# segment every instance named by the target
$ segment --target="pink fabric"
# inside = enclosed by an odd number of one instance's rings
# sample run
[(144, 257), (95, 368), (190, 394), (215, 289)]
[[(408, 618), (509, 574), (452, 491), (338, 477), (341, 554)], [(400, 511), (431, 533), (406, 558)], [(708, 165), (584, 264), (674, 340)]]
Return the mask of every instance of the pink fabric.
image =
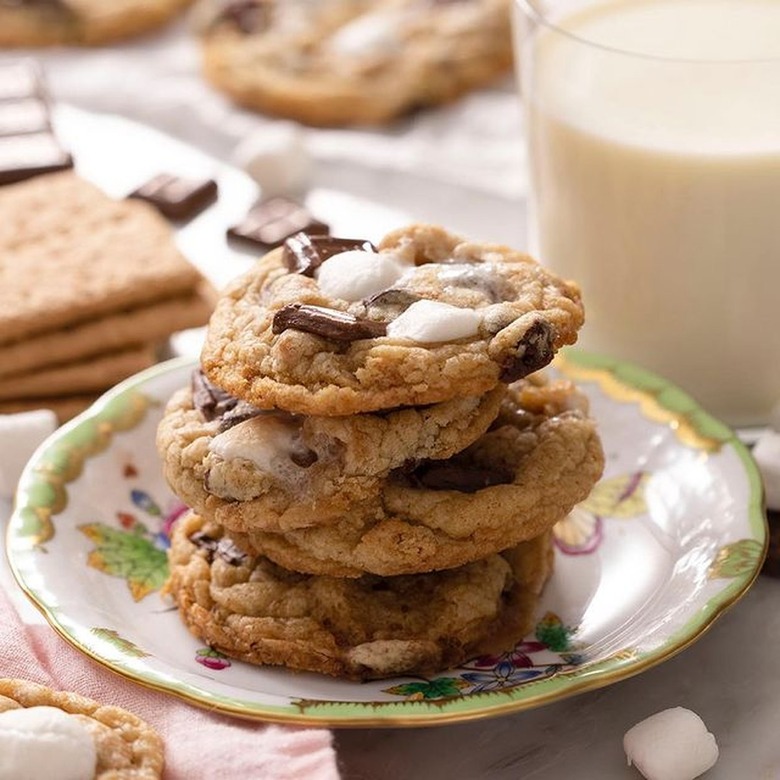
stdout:
[(166, 780), (195, 780), (199, 778), (234, 777), (243, 780), (339, 780), (331, 732), (260, 724), (216, 715), (191, 706), (171, 696), (146, 689), (104, 669), (75, 650), (46, 626), (31, 626), (23, 624), (0, 585), (0, 676), (26, 679), (57, 689), (73, 691), (101, 702), (117, 705), (135, 713), (156, 728), (165, 741)]

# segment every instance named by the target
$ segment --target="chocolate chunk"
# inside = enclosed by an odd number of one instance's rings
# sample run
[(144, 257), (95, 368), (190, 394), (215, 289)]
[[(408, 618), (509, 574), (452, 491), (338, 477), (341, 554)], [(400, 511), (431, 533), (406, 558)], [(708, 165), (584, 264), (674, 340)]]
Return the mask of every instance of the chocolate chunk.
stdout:
[(451, 490), (467, 493), (473, 493), (488, 487), (503, 484), (511, 484), (514, 476), (509, 469), (490, 469), (465, 466), (445, 462), (426, 464), (417, 468), (412, 475), (414, 481), (421, 487), (436, 490)]
[(272, 0), (230, 0), (223, 2), (209, 26), (213, 28), (223, 23), (229, 24), (241, 32), (248, 34), (262, 31), (268, 28), (272, 19)]
[(205, 550), (207, 554), (207, 558), (210, 563), (213, 559), (213, 556), (216, 551), (218, 543), (218, 540), (208, 535), (202, 531), (198, 531), (189, 537), (190, 542), (200, 549)]
[(238, 400), (233, 408), (228, 410), (221, 416), (220, 423), (220, 432), (223, 432), (239, 424), (263, 414), (270, 413), (264, 411), (245, 401)]
[(286, 198), (275, 197), (255, 204), (241, 223), (232, 227), (227, 231), (228, 237), (248, 242), (267, 250), (280, 246), (287, 239), (300, 232), (318, 235), (329, 234), (329, 226), (313, 218), (309, 211), (302, 205)]
[(50, 123), (48, 110), (46, 104), (41, 100), (32, 98), (0, 102), (0, 137), (45, 132), (50, 131)]
[(156, 176), (131, 193), (128, 197), (143, 200), (155, 206), (160, 213), (172, 220), (189, 220), (216, 200), (218, 191), (216, 181), (208, 179), (189, 179), (163, 173)]
[(272, 332), (278, 334), (288, 329), (294, 329), (314, 334), (333, 341), (349, 342), (386, 335), (386, 323), (364, 320), (342, 311), (304, 304), (290, 304), (277, 311), (273, 319)]
[(409, 291), (400, 289), (390, 288), (374, 295), (366, 301), (366, 305), (386, 306), (399, 307), (404, 310), (421, 299), (421, 297)]
[(0, 66), (0, 101), (29, 99), (30, 98), (41, 99), (45, 98), (45, 90), (42, 69), (32, 61), (25, 61), (6, 65)]
[(529, 327), (517, 346), (516, 352), (502, 367), (501, 381), (507, 383), (516, 381), (542, 368), (550, 363), (554, 355), (554, 330), (552, 326), (543, 320), (538, 320)]
[(311, 236), (305, 233), (299, 233), (287, 239), (284, 244), (283, 261), (291, 273), (298, 273), (306, 276), (313, 277), (315, 271), (327, 260), (335, 255), (348, 251), (360, 250), (368, 252), (377, 252), (376, 248), (370, 241), (362, 239), (352, 239), (327, 236)]
[(51, 133), (32, 133), (25, 135), (14, 135), (0, 138), (0, 185), (21, 181), (37, 175), (66, 169), (73, 166), (72, 157), (63, 150)]
[(302, 468), (308, 468), (314, 464), (318, 459), (317, 455), (312, 449), (299, 452), (293, 452), (290, 456), (290, 458), (294, 464)]
[(191, 388), (193, 396), (193, 405), (203, 416), (205, 420), (209, 422), (222, 417), (236, 407), (239, 402), (236, 398), (210, 382), (200, 369), (192, 371), (191, 380)]
[(240, 565), (250, 557), (237, 547), (229, 538), (225, 537), (218, 539), (210, 536), (201, 530), (189, 536), (189, 541), (197, 547), (205, 551), (208, 562), (212, 563), (216, 554), (230, 565)]

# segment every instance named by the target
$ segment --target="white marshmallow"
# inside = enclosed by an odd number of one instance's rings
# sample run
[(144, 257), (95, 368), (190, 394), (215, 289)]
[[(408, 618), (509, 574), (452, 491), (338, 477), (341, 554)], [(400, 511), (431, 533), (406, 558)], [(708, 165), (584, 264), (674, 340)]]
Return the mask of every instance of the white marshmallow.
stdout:
[(8, 415), (0, 415), (0, 496), (9, 497), (13, 495), (24, 467), (38, 446), (52, 433), (56, 430), (58, 423), (56, 416), (53, 411), (46, 409)]
[(399, 49), (401, 42), (399, 28), (406, 14), (399, 10), (386, 10), (362, 15), (338, 30), (326, 43), (327, 49), (336, 55), (351, 57), (360, 57), (377, 54), (390, 54)]
[(234, 426), (214, 437), (209, 444), (209, 450), (224, 460), (242, 459), (252, 462), (259, 470), (287, 481), (294, 481), (302, 469), (290, 459), (293, 454), (306, 452), (306, 448), (300, 440), (300, 429), (298, 424), (292, 421), (278, 418), (270, 414), (266, 415), (261, 415)]
[(316, 278), (320, 289), (326, 296), (352, 302), (364, 299), (390, 288), (411, 266), (403, 262), (391, 253), (377, 253), (358, 250), (351, 250), (334, 255), (319, 267), (316, 273)]
[(764, 486), (767, 506), (771, 509), (780, 510), (780, 433), (768, 430), (761, 434), (753, 448), (752, 453), (762, 475)]
[(625, 734), (623, 742), (629, 765), (634, 765), (647, 780), (693, 780), (711, 768), (717, 761), (719, 753), (715, 738), (707, 729), (701, 718), (695, 713), (685, 708), (677, 707), (659, 712), (635, 725)]
[(231, 158), (233, 163), (247, 172), (260, 186), (264, 197), (299, 194), (306, 189), (311, 177), (312, 159), (306, 145), (304, 131), (296, 124), (285, 122), (276, 122), (244, 138), (235, 149)]
[(10, 710), (0, 713), (0, 780), (93, 780), (96, 769), (96, 748), (92, 736), (76, 717), (54, 707), (40, 706)]
[(412, 304), (397, 318), (388, 325), (387, 334), (391, 338), (412, 340), (418, 342), (440, 342), (451, 341), (477, 335), (482, 319), (481, 315), (473, 309), (461, 308), (437, 301), (421, 300)]

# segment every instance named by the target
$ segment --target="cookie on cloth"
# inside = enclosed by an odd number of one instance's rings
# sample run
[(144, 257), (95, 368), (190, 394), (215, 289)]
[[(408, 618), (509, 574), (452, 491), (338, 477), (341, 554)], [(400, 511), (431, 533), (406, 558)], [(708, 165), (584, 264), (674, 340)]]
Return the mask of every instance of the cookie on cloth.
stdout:
[(332, 0), (315, 4), (298, 0), (206, 1), (201, 23), (206, 77), (216, 86), (244, 106), (318, 126), (384, 123), (417, 108), (449, 102), (476, 88), (486, 85), (512, 67), (509, 0)]
[(263, 412), (224, 393), (195, 371), (191, 387), (174, 394), (158, 428), (157, 445), (166, 478), (175, 494), (197, 511), (231, 528), (279, 531), (339, 521), (354, 503), (371, 499), (376, 503), (383, 481), (392, 470), (422, 459), (445, 459), (467, 447), (487, 430), (498, 413), (505, 389), (498, 387), (483, 396), (460, 398), (440, 404), (346, 417), (305, 417), (277, 411)]
[(80, 45), (97, 45), (132, 36), (160, 27), (189, 5), (193, 0), (84, 0), (4, 0), (0, 5), (0, 46), (16, 47), (23, 46), (42, 46), (67, 44)]
[(265, 556), (286, 568), (309, 573), (342, 577), (358, 577), (366, 573), (391, 576), (452, 568), (501, 551), (546, 532), (567, 515), (577, 503), (585, 499), (603, 471), (604, 457), (594, 422), (583, 413), (585, 400), (570, 382), (561, 381), (540, 386), (526, 380), (511, 388), (491, 429), (467, 449), (445, 460), (427, 462), (393, 472), (385, 483), (379, 502), (364, 502), (351, 508), (336, 523), (280, 533), (270, 533), (248, 528), (228, 532), (239, 548)]
[[(7, 678), (0, 678), (0, 734), (6, 733), (6, 738), (26, 739), (25, 754), (31, 751), (45, 754), (38, 759), (53, 761), (57, 758), (49, 753), (53, 748), (52, 744), (66, 739), (47, 739), (40, 733), (40, 743), (35, 743), (36, 733), (24, 734), (40, 716), (50, 723), (54, 720), (39, 708), (54, 708), (65, 716), (54, 719), (59, 734), (77, 740), (76, 748), (93, 749), (91, 756), (95, 765), (94, 780), (157, 780), (162, 777), (164, 758), (162, 739), (149, 725), (132, 713), (113, 705), (105, 705), (74, 693), (55, 690), (26, 680)], [(81, 731), (87, 734), (86, 744), (82, 743), (83, 738)], [(77, 755), (75, 760), (83, 760), (83, 756)], [(11, 752), (8, 757), (11, 761), (15, 753)]]
[(481, 653), (509, 651), (531, 626), (536, 601), (552, 569), (551, 537), (546, 533), (503, 556), (495, 555), (460, 568), (438, 573), (392, 578), (364, 577), (357, 579), (309, 576), (287, 571), (264, 558), (245, 555), (224, 536), (222, 527), (191, 512), (176, 522), (169, 556), (171, 575), (166, 587), (177, 603), (183, 621), (194, 635), (222, 653), (254, 664), (279, 665), (354, 679), (370, 679), (405, 674), (431, 673), (453, 666)]
[(0, 346), (134, 307), (193, 293), (204, 279), (199, 271), (184, 258), (176, 247), (170, 225), (150, 205), (134, 200), (116, 201), (72, 172), (45, 175), (0, 188), (0, 278)]
[(584, 315), (578, 286), (557, 277), (528, 256), (503, 246), (468, 242), (435, 226), (415, 225), (388, 234), (376, 248), (362, 240), (297, 235), (266, 256), (224, 291), (211, 318), (201, 358), (204, 372), (220, 388), (256, 406), (312, 415), (345, 415), (411, 405), (429, 404), (488, 392), (501, 382), (516, 381), (549, 363), (557, 349), (576, 340)]

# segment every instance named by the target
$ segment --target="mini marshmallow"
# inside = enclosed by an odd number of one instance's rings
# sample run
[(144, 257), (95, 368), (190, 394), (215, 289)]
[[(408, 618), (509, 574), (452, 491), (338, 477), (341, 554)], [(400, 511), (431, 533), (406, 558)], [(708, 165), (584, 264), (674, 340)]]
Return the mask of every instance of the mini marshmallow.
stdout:
[(351, 250), (331, 256), (316, 272), (316, 277), (320, 290), (327, 296), (353, 302), (368, 298), (391, 287), (410, 267), (391, 253), (377, 253), (358, 250)]
[(387, 335), (392, 338), (407, 339), (423, 343), (452, 341), (477, 335), (482, 319), (481, 315), (473, 309), (456, 307), (442, 302), (427, 300), (420, 300), (412, 304), (398, 317), (387, 326)]
[(764, 485), (767, 506), (771, 509), (780, 510), (780, 433), (769, 430), (761, 434), (752, 450), (753, 456), (761, 473)]
[(390, 54), (400, 47), (401, 41), (398, 31), (406, 14), (401, 11), (386, 10), (362, 15), (339, 29), (326, 43), (327, 49), (337, 55), (349, 57), (360, 57), (377, 54)]
[(306, 453), (306, 448), (300, 440), (300, 427), (294, 422), (262, 414), (230, 428), (214, 437), (209, 444), (209, 450), (223, 460), (241, 459), (250, 461), (260, 470), (286, 481), (295, 481), (301, 469), (291, 459), (292, 455)]
[(46, 409), (0, 416), (0, 497), (12, 497), (25, 465), (36, 449), (48, 436), (56, 430), (58, 423), (57, 418), (53, 411)]
[(647, 780), (693, 780), (711, 768), (717, 761), (719, 753), (715, 738), (707, 729), (701, 718), (695, 713), (685, 708), (675, 707), (657, 713), (635, 725), (625, 734), (623, 742), (629, 766), (633, 764)]
[(54, 707), (38, 706), (10, 710), (0, 713), (0, 780), (92, 780), (95, 775), (97, 757), (95, 743), (90, 733), (75, 716)]
[(294, 195), (302, 193), (307, 187), (311, 177), (312, 159), (306, 147), (304, 131), (294, 123), (276, 122), (246, 137), (235, 149), (232, 156), (232, 162), (247, 172), (260, 186), (264, 198), (280, 195)]

